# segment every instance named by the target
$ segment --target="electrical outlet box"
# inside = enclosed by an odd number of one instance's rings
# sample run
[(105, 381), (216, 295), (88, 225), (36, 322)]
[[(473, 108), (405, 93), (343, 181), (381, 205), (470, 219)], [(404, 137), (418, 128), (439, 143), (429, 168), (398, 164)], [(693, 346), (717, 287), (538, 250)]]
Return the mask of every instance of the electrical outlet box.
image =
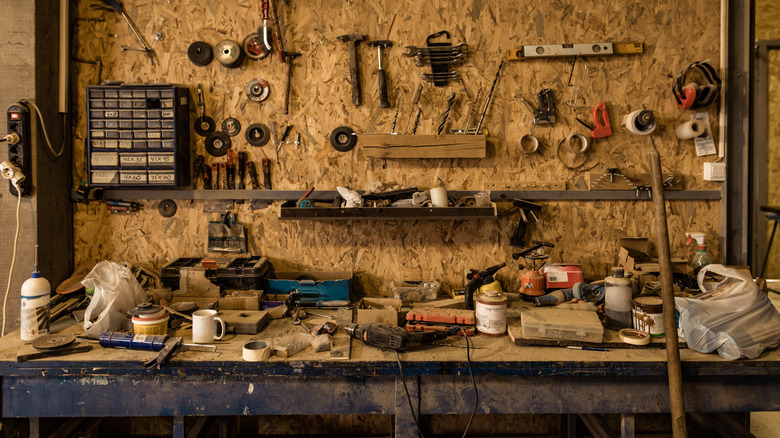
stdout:
[(726, 163), (722, 162), (705, 162), (704, 167), (703, 176), (705, 180), (710, 181), (722, 182), (726, 180)]
[[(24, 197), (29, 196), (32, 189), (32, 158), (30, 112), (26, 105), (20, 103), (9, 106), (7, 113), (7, 134), (16, 133), (20, 139), (18, 143), (8, 145), (8, 160), (18, 167), (26, 177), (20, 184), (21, 194)], [(16, 188), (9, 181), (9, 189), (12, 195), (18, 196)]]

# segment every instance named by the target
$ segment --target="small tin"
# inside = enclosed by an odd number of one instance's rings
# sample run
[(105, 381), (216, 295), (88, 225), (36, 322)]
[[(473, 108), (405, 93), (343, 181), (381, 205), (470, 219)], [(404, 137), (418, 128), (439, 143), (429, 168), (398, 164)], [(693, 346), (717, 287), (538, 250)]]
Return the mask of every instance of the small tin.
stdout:
[(665, 331), (663, 313), (663, 301), (661, 297), (655, 296), (641, 296), (634, 299), (632, 303), (632, 311), (634, 328), (647, 332), (653, 337), (663, 337)]
[(505, 335), (507, 330), (507, 299), (505, 295), (501, 294), (494, 290), (489, 290), (484, 293), (477, 295), (476, 298), (475, 314), (476, 320), (476, 329), (479, 335), (496, 337)]

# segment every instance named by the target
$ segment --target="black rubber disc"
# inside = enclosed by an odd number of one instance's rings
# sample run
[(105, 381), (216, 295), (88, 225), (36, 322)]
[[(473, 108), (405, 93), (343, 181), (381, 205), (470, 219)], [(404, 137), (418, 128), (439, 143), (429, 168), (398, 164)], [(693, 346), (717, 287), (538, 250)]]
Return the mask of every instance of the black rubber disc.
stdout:
[(245, 135), (246, 139), (250, 145), (258, 147), (262, 147), (269, 141), (270, 137), (270, 129), (265, 125), (260, 123), (256, 123), (250, 125), (247, 129)]
[(158, 206), (158, 212), (164, 217), (168, 218), (172, 217), (176, 214), (177, 210), (177, 205), (174, 200), (169, 199), (161, 200)]
[(201, 136), (205, 137), (212, 133), (216, 129), (216, 125), (214, 121), (211, 117), (207, 116), (203, 116), (195, 119), (194, 128), (197, 134)]
[(52, 335), (48, 335), (37, 338), (32, 342), (33, 347), (37, 349), (55, 349), (64, 347), (76, 341), (76, 336), (72, 334), (54, 334)]
[(220, 131), (216, 131), (209, 135), (206, 139), (205, 143), (205, 147), (208, 153), (215, 157), (220, 157), (225, 155), (231, 146), (231, 142), (230, 137), (225, 134), (226, 133)]
[(241, 130), (241, 126), (240, 122), (236, 119), (231, 117), (224, 120), (221, 125), (222, 129), (227, 135), (232, 137), (238, 135)]
[(334, 149), (342, 152), (346, 152), (354, 148), (357, 142), (357, 136), (351, 128), (345, 126), (341, 126), (332, 131), (330, 137), (330, 142)]
[(260, 36), (258, 33), (252, 33), (245, 38), (243, 42), (243, 48), (245, 53), (248, 58), (255, 60), (261, 60), (267, 57), (270, 52), (266, 49)]
[(213, 51), (211, 47), (208, 43), (201, 41), (196, 41), (189, 46), (188, 51), (188, 57), (190, 61), (194, 64), (198, 66), (205, 66), (209, 64), (213, 59)]

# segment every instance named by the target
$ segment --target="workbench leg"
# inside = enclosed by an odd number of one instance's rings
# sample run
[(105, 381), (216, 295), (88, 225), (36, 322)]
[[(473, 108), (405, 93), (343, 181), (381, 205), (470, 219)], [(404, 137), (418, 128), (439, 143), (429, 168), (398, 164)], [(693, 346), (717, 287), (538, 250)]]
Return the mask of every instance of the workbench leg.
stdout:
[(29, 438), (40, 438), (40, 419), (38, 418), (30, 418), (29, 421)]
[(184, 416), (174, 416), (173, 421), (173, 438), (184, 438), (185, 436)]
[(635, 438), (635, 415), (632, 413), (625, 413), (621, 415), (621, 438)]
[[(400, 376), (396, 378), (395, 391), (395, 438), (410, 438), (418, 436), (418, 426), (415, 419), (415, 415), (419, 419), (419, 379), (416, 377), (406, 377), (406, 386), (408, 389), (409, 397), (408, 399), (403, 380)], [(411, 403), (414, 408), (414, 414), (410, 411), (409, 398), (411, 399)]]
[(577, 438), (577, 416), (573, 414), (563, 414), (560, 416), (559, 437), (562, 438)]

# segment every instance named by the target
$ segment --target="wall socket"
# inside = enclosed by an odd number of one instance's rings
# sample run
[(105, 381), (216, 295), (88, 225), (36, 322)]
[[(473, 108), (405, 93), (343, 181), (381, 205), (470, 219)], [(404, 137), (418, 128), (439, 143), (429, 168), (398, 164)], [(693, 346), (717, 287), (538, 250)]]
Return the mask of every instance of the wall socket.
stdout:
[[(20, 103), (9, 106), (7, 113), (7, 129), (9, 134), (16, 133), (20, 139), (17, 143), (8, 145), (8, 160), (19, 168), (26, 177), (20, 184), (21, 195), (25, 197), (30, 195), (32, 188), (32, 156), (30, 118), (30, 112), (26, 105)], [(18, 196), (16, 189), (9, 181), (9, 189), (12, 195)]]

